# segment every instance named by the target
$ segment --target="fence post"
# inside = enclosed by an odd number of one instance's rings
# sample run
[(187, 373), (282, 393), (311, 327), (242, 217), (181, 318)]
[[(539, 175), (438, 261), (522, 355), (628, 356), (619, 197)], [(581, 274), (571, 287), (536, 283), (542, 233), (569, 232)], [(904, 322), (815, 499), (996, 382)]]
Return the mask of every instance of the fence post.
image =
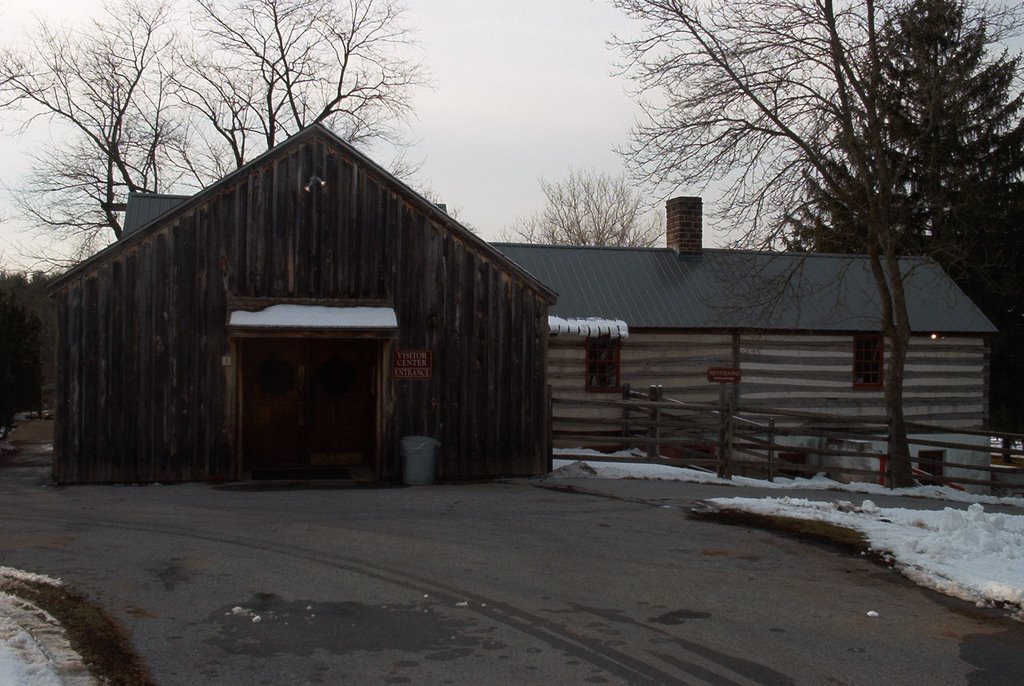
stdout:
[(768, 449), (767, 456), (768, 478), (769, 481), (773, 481), (775, 474), (775, 467), (774, 463), (775, 455), (774, 443), (775, 427), (775, 417), (770, 417), (768, 421)]
[[(660, 423), (661, 411), (661, 407), (654, 407), (651, 414), (652, 424), (648, 431), (648, 437), (655, 440), (648, 444), (647, 453), (647, 458), (655, 458), (660, 457), (660, 447), (659, 440), (661, 436), (661, 427)], [(659, 385), (649, 385), (648, 399), (653, 402), (661, 402), (663, 394), (663, 386)]]
[(731, 387), (730, 391), (727, 395), (726, 412), (726, 450), (725, 455), (726, 473), (726, 478), (731, 479), (733, 475), (732, 463), (734, 442), (735, 436), (734, 399)]
[(624, 402), (622, 413), (622, 434), (624, 438), (630, 435), (630, 429), (631, 409), (628, 403), (631, 398), (631, 393), (629, 384), (627, 383), (622, 385), (622, 398)]
[(726, 392), (726, 384), (720, 384), (720, 397), (719, 408), (720, 420), (718, 462), (718, 477), (731, 479), (732, 423), (731, 419), (732, 413), (731, 392)]
[(554, 423), (553, 400), (553, 389), (551, 384), (547, 385), (546, 404), (547, 415), (545, 445), (547, 457), (547, 471), (550, 473), (553, 469), (553, 439)]
[(894, 486), (892, 472), (894, 445), (894, 420), (889, 417), (888, 424), (888, 433), (885, 478), (885, 486), (891, 490)]

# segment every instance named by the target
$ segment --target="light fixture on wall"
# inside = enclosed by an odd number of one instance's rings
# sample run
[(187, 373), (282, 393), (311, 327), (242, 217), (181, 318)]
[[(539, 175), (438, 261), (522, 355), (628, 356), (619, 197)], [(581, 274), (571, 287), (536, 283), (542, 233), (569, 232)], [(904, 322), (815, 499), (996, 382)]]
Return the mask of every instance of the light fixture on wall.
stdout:
[(936, 332), (934, 332), (930, 334), (930, 336), (931, 340), (936, 341), (941, 340), (945, 337), (940, 333)]
[(313, 174), (303, 188), (307, 192), (311, 192), (313, 188), (321, 188), (326, 185), (326, 181), (317, 175)]

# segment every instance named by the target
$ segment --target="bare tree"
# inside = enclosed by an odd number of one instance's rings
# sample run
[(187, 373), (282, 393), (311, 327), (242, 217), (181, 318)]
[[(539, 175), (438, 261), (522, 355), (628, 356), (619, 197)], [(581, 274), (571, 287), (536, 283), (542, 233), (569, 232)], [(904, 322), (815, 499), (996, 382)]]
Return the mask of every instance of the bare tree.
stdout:
[(652, 217), (647, 211), (643, 196), (630, 184), (624, 175), (614, 176), (596, 171), (571, 170), (563, 181), (552, 182), (541, 179), (540, 184), (546, 198), (546, 207), (539, 213), (519, 220), (502, 231), (502, 240), (549, 244), (636, 247), (650, 247), (660, 242), (664, 234), (663, 221), (656, 215)]
[(20, 107), (25, 115), (22, 131), (40, 119), (46, 120), (62, 139), (33, 155), (33, 169), (14, 196), (21, 213), (33, 224), (60, 240), (72, 242), (75, 255), (89, 254), (121, 231), (120, 215), (127, 192), (164, 190), (177, 180), (163, 176), (167, 152), (181, 132), (180, 125), (166, 114), (166, 60), (173, 37), (168, 4), (130, 0), (119, 5), (106, 7), (102, 18), (76, 30), (60, 29), (41, 22), (22, 48), (9, 48), (0, 55), (0, 92), (9, 107)]
[(410, 35), (402, 22), (404, 9), (394, 0), (195, 0), (191, 33), (181, 31), (173, 13), (175, 0), (111, 0), (99, 21), (64, 29), (42, 21), (21, 47), (0, 50), (0, 107), (24, 111), (23, 132), (42, 119), (51, 124), (53, 143), (35, 154), (33, 170), (13, 192), (21, 215), (60, 246), (74, 263), (120, 235), (123, 207), (130, 191), (154, 192), (201, 187), (230, 172), (311, 123), (324, 122), (355, 143), (390, 138), (393, 126), (411, 111), (411, 89), (422, 80), (423, 69), (409, 57)]
[(907, 210), (896, 201), (906, 162), (888, 153), (886, 124), (892, 104), (882, 84), (883, 54), (880, 31), (902, 0), (615, 0), (616, 6), (647, 25), (641, 39), (617, 41), (627, 59), (623, 70), (635, 79), (639, 96), (655, 100), (646, 104), (647, 120), (634, 130), (629, 156), (639, 176), (671, 186), (695, 187), (726, 179), (723, 214), (745, 229), (744, 243), (762, 248), (779, 244), (790, 216), (802, 206), (807, 179), (813, 179), (863, 227), (858, 248), (868, 256), (881, 304), (880, 327), (889, 342), (884, 391), (891, 432), (890, 478), (897, 486), (910, 485), (912, 478), (903, 407), (904, 372), (911, 329), (901, 268), (898, 230)]
[(394, 134), (393, 125), (410, 114), (412, 88), (423, 81), (423, 68), (408, 56), (412, 38), (403, 21), (404, 8), (394, 0), (197, 0), (193, 16), (194, 42), (182, 55), (176, 83), (179, 101), (198, 118), (191, 146), (181, 152), (189, 173), (200, 181), (211, 171), (220, 176), (310, 124), (324, 121), (352, 143), (388, 139)]

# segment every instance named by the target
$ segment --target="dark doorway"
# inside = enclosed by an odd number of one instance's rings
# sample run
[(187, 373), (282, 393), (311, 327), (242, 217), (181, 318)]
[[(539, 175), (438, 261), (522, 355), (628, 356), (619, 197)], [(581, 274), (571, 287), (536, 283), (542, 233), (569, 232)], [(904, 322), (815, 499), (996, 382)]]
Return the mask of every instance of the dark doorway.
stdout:
[(376, 426), (375, 383), (377, 376), (378, 341), (356, 339), (288, 339), (244, 338), (242, 353), (242, 441), (245, 467), (253, 478), (351, 478), (354, 472), (364, 475), (374, 467)]
[(812, 468), (808, 467), (807, 462), (807, 454), (798, 452), (781, 452), (778, 454), (777, 475), (793, 478), (806, 478), (812, 475)]
[[(918, 453), (918, 468), (923, 475), (928, 475), (932, 477), (940, 477), (944, 476), (945, 450), (920, 450)], [(925, 482), (935, 482), (935, 479), (921, 478)]]

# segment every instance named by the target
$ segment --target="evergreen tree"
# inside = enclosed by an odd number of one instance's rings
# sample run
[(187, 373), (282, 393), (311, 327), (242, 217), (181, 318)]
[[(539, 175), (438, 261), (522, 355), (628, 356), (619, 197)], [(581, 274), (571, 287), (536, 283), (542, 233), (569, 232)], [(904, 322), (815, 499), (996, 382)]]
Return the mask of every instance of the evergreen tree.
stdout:
[(40, 324), (38, 319), (15, 301), (14, 295), (6, 289), (0, 289), (0, 438), (9, 430), (14, 413), (23, 410), (39, 408), (42, 377), (39, 340)]
[(1002, 429), (1022, 429), (1024, 422), (1019, 390), (1024, 380), (1024, 362), (1018, 346), (1024, 336), (1024, 293), (1020, 274), (1024, 266), (1024, 131), (1024, 95), (1014, 92), (1014, 82), (1021, 65), (1019, 56), (1010, 58), (1005, 52), (989, 59), (987, 26), (982, 18), (969, 18), (964, 4), (955, 0), (915, 0), (900, 14), (889, 35), (890, 56), (885, 77), (894, 103), (893, 138), (899, 152), (907, 158), (906, 237), (911, 251), (931, 255), (950, 273), (1000, 330), (992, 342), (991, 379), (992, 421)]
[(49, 295), (49, 286), (57, 275), (49, 275), (42, 272), (0, 272), (0, 291), (6, 290), (13, 296), (14, 302), (28, 313), (37, 318), (40, 324), (39, 347), (42, 366), (43, 400), (44, 406), (50, 406), (52, 399), (52, 392), (56, 379), (56, 300)]
[[(883, 48), (882, 91), (889, 114), (886, 121), (888, 149), (902, 171), (901, 193), (893, 203), (899, 230), (894, 234), (901, 253), (927, 255), (938, 261), (1001, 331), (993, 340), (991, 401), (994, 423), (1005, 429), (1024, 429), (1024, 408), (1018, 397), (1024, 378), (1024, 361), (1017, 344), (1024, 340), (1024, 283), (1021, 276), (1024, 260), (1024, 95), (1013, 88), (1021, 66), (1021, 56), (1009, 56), (1005, 51), (992, 55), (993, 42), (984, 16), (960, 0), (912, 0), (895, 13), (880, 35)], [(794, 214), (790, 248), (844, 253), (862, 242), (864, 228), (813, 178), (807, 180), (807, 206)], [(850, 171), (844, 172), (851, 184), (857, 182)]]
[(985, 21), (981, 17), (969, 18), (964, 3), (957, 0), (913, 0), (886, 30), (888, 53), (884, 78), (893, 112), (891, 120), (892, 140), (897, 154), (904, 158), (906, 171), (905, 224), (907, 242), (912, 251), (931, 254), (963, 282), (999, 262), (995, 237), (1005, 235), (1005, 222), (1020, 190), (1020, 180), (1024, 165), (1024, 94), (1013, 94), (1014, 81), (1020, 66), (1020, 57), (1010, 58), (1004, 53), (990, 60), (988, 56), (989, 39)]
[[(990, 237), (1019, 240), (1020, 227), (1006, 223), (1022, 196), (1021, 180), (1024, 169), (1024, 93), (1014, 93), (1014, 82), (1021, 65), (1020, 56), (1010, 57), (1004, 52), (993, 58), (988, 53), (992, 44), (983, 15), (968, 15), (967, 5), (959, 0), (913, 0), (900, 9), (885, 26), (880, 39), (884, 51), (881, 90), (889, 112), (887, 121), (888, 153), (898, 159), (903, 171), (903, 194), (897, 201), (904, 252), (931, 255), (963, 282), (966, 275), (999, 263), (1000, 246)], [(808, 179), (808, 207), (793, 218), (792, 246), (841, 251), (861, 229), (831, 201), (831, 196), (814, 178)], [(845, 172), (851, 183), (856, 182), (849, 170)]]

